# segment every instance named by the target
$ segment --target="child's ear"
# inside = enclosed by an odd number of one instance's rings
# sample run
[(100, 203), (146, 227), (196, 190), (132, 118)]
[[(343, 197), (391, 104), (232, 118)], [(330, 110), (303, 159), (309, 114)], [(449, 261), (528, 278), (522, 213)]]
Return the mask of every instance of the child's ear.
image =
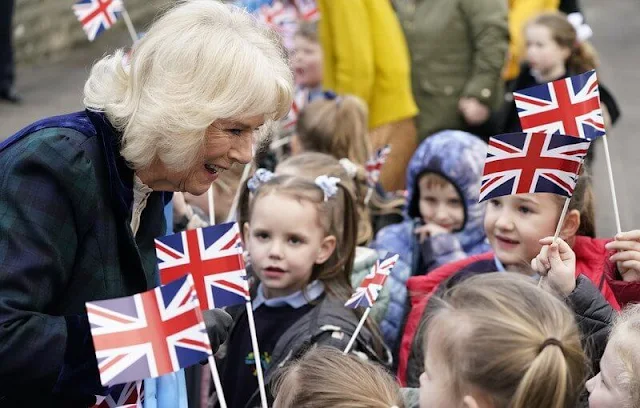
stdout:
[(565, 217), (563, 225), (560, 232), (560, 237), (566, 241), (572, 238), (576, 235), (581, 223), (581, 219), (580, 212), (576, 209), (568, 211)]
[(250, 229), (250, 224), (247, 222), (246, 221), (243, 225), (243, 244), (245, 247), (245, 249), (248, 249), (248, 240)]
[(319, 249), (318, 254), (315, 261), (315, 264), (321, 264), (327, 261), (334, 251), (335, 250), (337, 241), (335, 236), (331, 235), (325, 237), (322, 242)]

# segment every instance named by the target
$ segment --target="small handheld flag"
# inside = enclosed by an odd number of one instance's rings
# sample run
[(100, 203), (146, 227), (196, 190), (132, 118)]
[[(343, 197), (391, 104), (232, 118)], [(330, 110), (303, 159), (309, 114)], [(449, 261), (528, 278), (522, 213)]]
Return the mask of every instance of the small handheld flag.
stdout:
[(371, 158), (369, 158), (365, 164), (365, 169), (367, 177), (367, 184), (374, 189), (379, 180), (382, 167), (391, 151), (391, 145), (385, 145), (375, 151)]
[(202, 310), (206, 310), (239, 304), (250, 300), (238, 225), (234, 222), (190, 230), (155, 239), (156, 250), (162, 283), (164, 284), (190, 273), (194, 277), (195, 287)]
[(195, 364), (211, 356), (212, 352), (193, 285), (193, 279), (189, 274), (166, 285), (132, 296), (86, 303), (87, 310), (101, 381), (106, 386), (161, 376)]
[(120, 16), (124, 8), (122, 0), (80, 0), (72, 6), (76, 16), (81, 23), (89, 41), (93, 41), (96, 37), (104, 31), (112, 27)]
[(345, 304), (346, 307), (355, 309), (361, 306), (366, 307), (365, 311), (362, 316), (343, 353), (346, 354), (350, 351), (371, 310), (371, 308), (377, 299), (380, 291), (399, 257), (399, 255), (390, 253), (381, 259), (377, 260), (375, 265), (370, 272), (361, 283), (352, 296)]
[(512, 133), (494, 136), (490, 138), (480, 189), (480, 202), (489, 199), (506, 195), (529, 193), (552, 193), (567, 197), (571, 197), (576, 184), (579, 171), (583, 160), (587, 153), (590, 144), (589, 140), (556, 134), (534, 133)]
[(372, 307), (376, 300), (385, 282), (396, 263), (400, 255), (389, 254), (382, 259), (376, 261), (375, 265), (370, 272), (364, 279), (349, 300), (345, 304), (346, 307), (355, 308), (363, 306), (364, 307)]
[(523, 132), (533, 132), (556, 133), (592, 140), (605, 135), (605, 128), (599, 96), (598, 82), (596, 72), (592, 70), (581, 74), (528, 88), (514, 92), (513, 95)]

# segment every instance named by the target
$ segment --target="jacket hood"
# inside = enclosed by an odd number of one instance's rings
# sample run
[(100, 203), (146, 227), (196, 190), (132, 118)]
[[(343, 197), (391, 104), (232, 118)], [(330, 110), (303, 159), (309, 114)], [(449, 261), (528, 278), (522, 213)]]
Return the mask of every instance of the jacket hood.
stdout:
[(483, 222), (485, 207), (485, 203), (478, 203), (480, 186), (484, 163), (487, 151), (487, 145), (478, 137), (466, 132), (454, 130), (446, 130), (431, 135), (421, 143), (410, 160), (407, 170), (406, 181), (407, 189), (407, 206), (408, 216), (413, 219), (420, 218), (418, 206), (419, 194), (416, 187), (421, 175), (432, 172), (439, 174), (451, 182), (460, 194), (464, 204), (465, 220), (462, 229), (455, 234), (465, 251), (484, 240), (486, 236), (484, 231)]

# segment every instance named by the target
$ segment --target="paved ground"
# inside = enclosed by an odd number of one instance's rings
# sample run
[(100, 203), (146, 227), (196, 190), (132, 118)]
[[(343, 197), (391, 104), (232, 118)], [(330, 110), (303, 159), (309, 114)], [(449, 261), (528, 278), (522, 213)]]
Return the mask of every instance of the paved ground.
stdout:
[[(640, 161), (637, 157), (640, 152), (640, 140), (637, 136), (636, 125), (640, 119), (640, 75), (637, 70), (640, 65), (640, 46), (637, 41), (640, 34), (640, 20), (634, 17), (640, 15), (640, 4), (635, 0), (617, 0), (613, 3), (596, 0), (582, 0), (587, 19), (595, 33), (593, 43), (598, 50), (602, 61), (599, 76), (617, 98), (623, 110), (623, 116), (610, 135), (610, 147), (623, 229), (640, 228), (640, 207), (636, 207), (635, 199), (640, 197), (640, 182), (634, 180), (640, 172)], [(92, 62), (103, 54), (120, 45), (128, 45), (126, 33), (107, 32), (90, 47), (77, 50), (73, 56), (62, 62), (20, 68), (18, 72), (18, 87), (26, 102), (19, 107), (0, 103), (0, 140), (29, 123), (42, 117), (82, 109), (82, 88)], [(596, 159), (594, 165), (594, 181), (596, 200), (598, 232), (600, 236), (609, 236), (615, 232), (615, 227), (604, 158), (600, 142), (596, 147)]]

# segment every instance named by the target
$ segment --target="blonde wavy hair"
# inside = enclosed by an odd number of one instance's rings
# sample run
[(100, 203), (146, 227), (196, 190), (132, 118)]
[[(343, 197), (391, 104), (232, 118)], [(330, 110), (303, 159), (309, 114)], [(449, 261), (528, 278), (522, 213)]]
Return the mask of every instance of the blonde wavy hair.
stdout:
[(616, 379), (624, 390), (628, 392), (629, 397), (623, 408), (640, 408), (640, 352), (637, 345), (640, 344), (640, 304), (635, 304), (626, 307), (616, 319), (613, 327), (607, 347), (611, 346), (621, 361), (623, 369), (623, 373)]
[(192, 0), (179, 2), (155, 22), (141, 40), (134, 45), (130, 61), (126, 62), (123, 49), (96, 62), (84, 87), (84, 105), (91, 110), (103, 111), (113, 126), (123, 133), (121, 153), (134, 169), (145, 168), (157, 158), (169, 168), (179, 171), (188, 168), (202, 147), (207, 128), (219, 119), (240, 119), (264, 115), (266, 120), (279, 119), (287, 113), (291, 105), (293, 88), (292, 74), (286, 60), (284, 49), (277, 34), (238, 7), (211, 0)]
[(587, 368), (587, 359), (581, 346), (580, 335), (573, 313), (561, 300), (537, 287), (530, 278), (515, 274), (499, 272), (474, 276), (459, 283), (434, 302), (435, 307), (428, 322), (424, 348), (431, 344), (434, 357), (446, 363), (447, 369), (437, 374), (448, 376), (451, 395), (460, 400), (474, 389), (488, 397), (496, 408), (524, 408), (533, 407), (566, 408), (574, 407), (582, 390)]
[(275, 381), (273, 395), (277, 395), (273, 408), (323, 408), (327, 407), (338, 408), (403, 408), (404, 404), (398, 386), (392, 377), (380, 367), (351, 354), (345, 355), (338, 349), (326, 347), (318, 347), (311, 350), (298, 360), (291, 364), (282, 371)]

